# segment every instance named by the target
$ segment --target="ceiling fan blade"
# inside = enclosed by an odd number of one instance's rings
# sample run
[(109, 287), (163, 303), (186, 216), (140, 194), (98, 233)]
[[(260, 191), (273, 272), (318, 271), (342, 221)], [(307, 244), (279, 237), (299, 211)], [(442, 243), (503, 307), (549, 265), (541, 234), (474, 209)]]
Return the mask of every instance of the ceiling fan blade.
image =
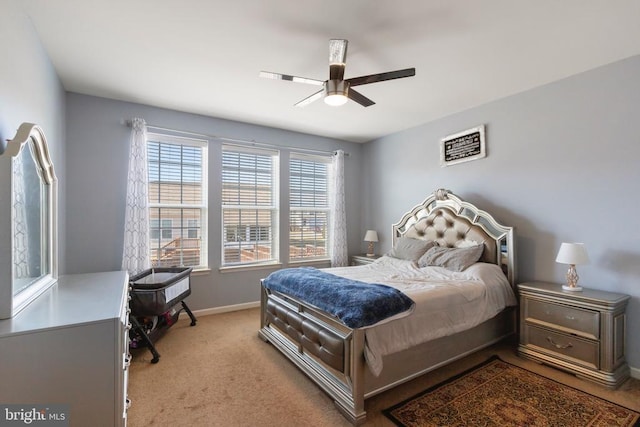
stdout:
[(298, 107), (303, 107), (323, 97), (325, 93), (325, 89), (324, 88), (319, 91), (298, 102), (294, 105)]
[(350, 88), (347, 94), (348, 98), (352, 99), (354, 101), (365, 107), (367, 107), (376, 104), (372, 100), (366, 97), (360, 93)]
[(291, 82), (310, 84), (319, 86), (324, 85), (324, 81), (290, 75), (283, 74), (264, 71), (261, 71), (259, 75), (260, 77), (273, 79), (280, 80), (293, 81)]
[(349, 82), (350, 86), (356, 86), (400, 78), (415, 76), (415, 67), (406, 69), (388, 72), (369, 75), (365, 76), (357, 77), (345, 80), (347, 82)]

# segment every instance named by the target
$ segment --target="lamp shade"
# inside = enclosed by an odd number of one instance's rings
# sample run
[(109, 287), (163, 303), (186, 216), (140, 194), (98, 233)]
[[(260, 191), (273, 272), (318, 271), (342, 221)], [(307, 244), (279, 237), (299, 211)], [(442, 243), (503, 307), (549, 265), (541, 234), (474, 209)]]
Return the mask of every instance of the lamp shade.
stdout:
[(566, 264), (571, 264), (575, 265), (584, 264), (589, 264), (589, 258), (584, 243), (562, 243), (560, 247), (559, 251), (557, 255), (556, 262)]
[(364, 241), (371, 242), (378, 242), (378, 238), (377, 231), (373, 230), (367, 230), (364, 237)]

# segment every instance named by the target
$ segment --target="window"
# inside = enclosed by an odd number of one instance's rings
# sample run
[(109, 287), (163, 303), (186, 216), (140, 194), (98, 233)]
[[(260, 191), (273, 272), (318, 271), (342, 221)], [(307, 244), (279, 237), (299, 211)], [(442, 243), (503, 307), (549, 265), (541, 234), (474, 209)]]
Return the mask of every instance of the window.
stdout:
[(222, 148), (222, 197), (223, 239), (222, 262), (223, 266), (272, 262), (277, 260), (277, 223), (278, 219), (277, 202), (277, 168), (278, 152), (226, 145)]
[(289, 257), (290, 261), (296, 261), (323, 258), (329, 258), (328, 241), (329, 213), (328, 182), (329, 158), (307, 156), (292, 154), (290, 161), (290, 206), (289, 229), (290, 236)]
[(188, 220), (188, 228), (187, 237), (190, 238), (197, 238), (198, 234), (198, 221), (196, 220), (190, 220), (192, 219)]
[(206, 231), (207, 211), (206, 185), (207, 181), (207, 150), (206, 141), (186, 138), (148, 133), (148, 150), (149, 202), (151, 262), (152, 266), (164, 267), (175, 266), (205, 267), (207, 263), (207, 235)]
[(150, 239), (160, 239), (161, 235), (163, 240), (172, 240), (172, 225), (173, 221), (170, 219), (150, 219)]

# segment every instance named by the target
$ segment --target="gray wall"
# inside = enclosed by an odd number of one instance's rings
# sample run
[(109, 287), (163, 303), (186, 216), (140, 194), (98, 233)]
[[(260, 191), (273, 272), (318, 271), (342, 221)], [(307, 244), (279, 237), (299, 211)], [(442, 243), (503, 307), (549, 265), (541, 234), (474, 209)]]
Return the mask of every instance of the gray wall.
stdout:
[[(68, 190), (67, 217), (68, 232), (66, 249), (67, 269), (70, 273), (78, 273), (120, 269), (123, 243), (124, 217), (130, 129), (121, 122), (135, 117), (145, 118), (148, 124), (204, 134), (262, 142), (281, 146), (332, 151), (341, 148), (350, 155), (345, 159), (348, 234), (349, 246), (356, 253), (362, 250), (362, 239), (365, 230), (360, 227), (361, 194), (358, 188), (360, 182), (362, 145), (253, 125), (77, 94), (69, 93), (67, 97), (67, 186)], [(209, 144), (209, 257), (210, 273), (192, 276), (192, 293), (188, 301), (193, 310), (255, 302), (259, 301), (259, 280), (273, 270), (265, 268), (220, 273), (221, 245), (220, 172), (221, 142), (214, 141)], [(281, 204), (289, 203), (286, 195), (281, 193)], [(283, 159), (287, 158), (287, 149), (282, 149)], [(287, 173), (282, 173), (280, 179), (285, 181)], [(285, 171), (286, 165), (283, 161), (280, 169)], [(281, 240), (286, 236), (282, 229)]]
[[(381, 252), (390, 248), (392, 223), (398, 220), (405, 210), (420, 202), (436, 188), (446, 188), (495, 215), (499, 221), (516, 228), (519, 281), (542, 280), (563, 283), (567, 267), (554, 262), (561, 242), (585, 242), (591, 259), (590, 265), (577, 266), (582, 286), (629, 294), (627, 356), (631, 366), (640, 370), (640, 231), (635, 215), (640, 209), (640, 78), (640, 55), (407, 130), (366, 144), (364, 152), (365, 175), (361, 181), (366, 185), (362, 224), (379, 229)], [(485, 123), (488, 157), (443, 168), (439, 165), (439, 142), (442, 137)]]
[[(7, 139), (12, 139), (20, 125), (24, 122), (36, 123), (42, 127), (46, 135), (54, 168), (59, 181), (59, 247), (64, 248), (65, 226), (65, 160), (64, 156), (65, 146), (65, 92), (31, 22), (21, 9), (19, 2), (12, 0), (3, 0), (0, 4), (0, 88), (0, 152), (3, 151)], [(4, 209), (6, 201), (4, 195), (10, 196), (9, 180), (0, 180), (0, 205), (4, 206), (0, 219), (0, 230), (10, 228), (10, 215)], [(11, 288), (10, 278), (11, 272), (7, 265), (0, 263), (0, 289), (5, 290)], [(64, 273), (65, 253), (59, 249), (60, 272)], [(3, 238), (1, 245), (10, 249), (10, 244)]]

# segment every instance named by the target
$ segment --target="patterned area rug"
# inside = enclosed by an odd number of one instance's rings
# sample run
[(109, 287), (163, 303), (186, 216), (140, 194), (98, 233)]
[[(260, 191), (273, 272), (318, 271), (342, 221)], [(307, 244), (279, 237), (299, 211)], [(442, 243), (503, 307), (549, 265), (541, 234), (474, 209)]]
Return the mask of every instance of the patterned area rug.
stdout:
[(459, 426), (463, 425), (486, 426), (640, 426), (640, 413), (578, 390), (519, 367), (509, 364), (496, 356), (465, 372), (390, 408), (382, 412), (398, 426)]

